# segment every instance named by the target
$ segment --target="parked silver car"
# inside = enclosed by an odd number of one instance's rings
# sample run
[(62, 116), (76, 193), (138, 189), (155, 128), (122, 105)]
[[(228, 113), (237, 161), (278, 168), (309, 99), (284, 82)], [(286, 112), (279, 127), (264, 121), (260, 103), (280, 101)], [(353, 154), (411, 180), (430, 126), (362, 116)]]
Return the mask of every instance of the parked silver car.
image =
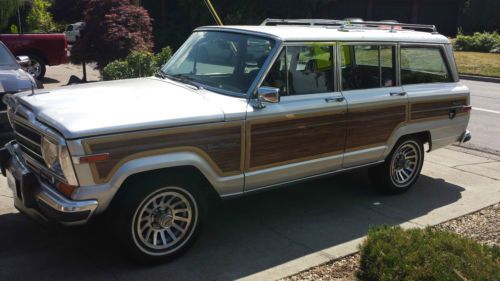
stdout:
[[(7, 47), (0, 41), (0, 101), (6, 93), (17, 93), (19, 92), (38, 88), (37, 83), (33, 77), (25, 71), (23, 70), (21, 65), (26, 65), (30, 62), (28, 57), (14, 57)], [(12, 128), (8, 121), (6, 107), (5, 103), (0, 103), (0, 143), (5, 144), (6, 141), (13, 139), (13, 133)]]
[(14, 193), (15, 206), (23, 212), (45, 221), (54, 220), (67, 225), (81, 224), (100, 214), (108, 217), (110, 230), (123, 249), (131, 256), (144, 262), (170, 258), (181, 253), (193, 242), (205, 218), (208, 200), (212, 193), (222, 198), (230, 198), (361, 167), (370, 167), (369, 176), (374, 186), (384, 193), (399, 193), (408, 190), (418, 179), (424, 160), (424, 149), (432, 151), (453, 143), (469, 141), (471, 135), (467, 130), (471, 107), (468, 89), (459, 80), (450, 42), (431, 26), (378, 22), (350, 22), (330, 20), (267, 20), (260, 26), (199, 27), (155, 77), (96, 83), (66, 87), (48, 92), (27, 92), (9, 96), (5, 99), (16, 136), (0, 153), (2, 171)]

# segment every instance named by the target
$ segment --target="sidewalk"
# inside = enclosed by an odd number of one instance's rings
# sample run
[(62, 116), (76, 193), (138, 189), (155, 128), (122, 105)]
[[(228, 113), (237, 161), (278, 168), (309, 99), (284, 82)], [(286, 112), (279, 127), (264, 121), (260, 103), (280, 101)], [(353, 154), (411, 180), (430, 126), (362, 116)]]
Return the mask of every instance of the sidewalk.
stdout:
[[(422, 173), (427, 176), (438, 178), (446, 174), (446, 182), (455, 184), (464, 188), (459, 199), (452, 204), (435, 209), (420, 217), (408, 220), (400, 225), (405, 228), (423, 227), (440, 223), (478, 210), (489, 205), (500, 202), (500, 156), (465, 149), (458, 147), (450, 147), (427, 154), (425, 165)], [(352, 254), (358, 251), (358, 246), (365, 237), (358, 238), (311, 254), (241, 279), (242, 280), (273, 280), (292, 275), (314, 266)], [(379, 209), (384, 215), (404, 218), (411, 216), (409, 212), (392, 204), (383, 204), (378, 202)], [(428, 200), (436, 200), (430, 195)], [(487, 199), (488, 195), (492, 197)], [(422, 202), (413, 202), (417, 204)]]
[(224, 202), (211, 214), (199, 239), (188, 252), (173, 261), (152, 267), (136, 266), (121, 258), (103, 238), (101, 226), (67, 229), (49, 229), (36, 225), (12, 208), (11, 195), (5, 186), (5, 178), (0, 178), (0, 259), (0, 280), (58, 280), (72, 276), (79, 280), (235, 280), (271, 280), (285, 277), (322, 263), (353, 253), (371, 225), (386, 224), (401, 224), (406, 227), (419, 227), (436, 224), (471, 212), (500, 201), (500, 157), (455, 147), (450, 147), (427, 154), (422, 176), (414, 188), (404, 194), (396, 196), (379, 195), (371, 189), (364, 170), (289, 187), (278, 190)]

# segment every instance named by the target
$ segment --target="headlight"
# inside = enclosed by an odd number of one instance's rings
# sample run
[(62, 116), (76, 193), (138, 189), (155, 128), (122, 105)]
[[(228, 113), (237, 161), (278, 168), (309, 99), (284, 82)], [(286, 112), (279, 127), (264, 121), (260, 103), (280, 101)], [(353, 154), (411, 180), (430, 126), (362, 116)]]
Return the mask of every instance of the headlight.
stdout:
[(44, 137), (42, 139), (42, 143), (41, 147), (42, 153), (43, 158), (46, 164), (49, 169), (54, 169), (58, 163), (57, 163), (59, 156), (59, 148), (57, 144), (48, 139)]
[(70, 185), (74, 186), (78, 186), (78, 182), (74, 169), (70, 154), (66, 146), (60, 146), (59, 155), (59, 160), (62, 171), (66, 179)]
[(74, 170), (70, 154), (66, 146), (57, 144), (51, 140), (43, 136), (42, 141), (41, 149), (42, 151), (42, 155), (47, 167), (60, 176), (64, 176), (68, 184), (73, 186), (77, 186), (78, 182)]

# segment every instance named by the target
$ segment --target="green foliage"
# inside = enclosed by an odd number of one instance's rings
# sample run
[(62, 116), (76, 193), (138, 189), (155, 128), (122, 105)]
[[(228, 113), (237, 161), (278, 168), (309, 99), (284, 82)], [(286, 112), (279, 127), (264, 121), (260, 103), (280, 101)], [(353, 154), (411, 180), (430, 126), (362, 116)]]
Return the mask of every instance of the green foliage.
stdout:
[(102, 72), (103, 80), (114, 80), (131, 78), (152, 76), (155, 72), (169, 60), (172, 54), (172, 51), (170, 47), (164, 47), (158, 54), (154, 55), (153, 53), (145, 51), (135, 51), (131, 53), (123, 60), (117, 60), (112, 62), (105, 66)]
[(53, 20), (51, 13), (47, 10), (51, 7), (51, 2), (48, 0), (33, 0), (32, 8), (29, 13), (26, 19), (27, 21), (28, 27), (30, 31), (41, 32), (51, 32), (56, 31), (57, 27)]
[(496, 32), (485, 32), (481, 33), (477, 32), (470, 36), (464, 35), (462, 34), (458, 34), (456, 39), (454, 42), (454, 48), (459, 51), (466, 51), (489, 52), (500, 52), (500, 35)]
[(17, 25), (13, 24), (10, 26), (10, 33), (13, 34), (18, 34), (19, 32)]
[(360, 247), (361, 253), (360, 268), (357, 274), (363, 280), (455, 280), (459, 281), (468, 280), (500, 280), (500, 247), (496, 246), (492, 247), (484, 246), (470, 239), (462, 237), (454, 233), (436, 230), (431, 228), (404, 230), (400, 227), (383, 226), (370, 229), (366, 240)]
[(8, 27), (9, 22), (10, 18), (16, 14), (19, 8), (23, 5), (24, 1), (20, 0), (1, 0), (0, 11), (0, 30), (4, 29), (4, 28)]

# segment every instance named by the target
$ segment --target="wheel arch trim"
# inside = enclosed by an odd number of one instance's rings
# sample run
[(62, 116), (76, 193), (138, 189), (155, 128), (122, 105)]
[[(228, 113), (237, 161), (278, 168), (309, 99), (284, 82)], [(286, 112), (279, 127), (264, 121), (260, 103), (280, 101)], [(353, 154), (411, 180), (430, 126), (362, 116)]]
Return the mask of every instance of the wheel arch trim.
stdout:
[(243, 173), (235, 175), (225, 176), (219, 176), (204, 158), (192, 152), (175, 152), (173, 153), (142, 157), (128, 161), (121, 166), (107, 183), (79, 188), (72, 197), (76, 200), (81, 200), (89, 198), (93, 198), (99, 200), (99, 206), (95, 213), (100, 213), (105, 211), (115, 196), (122, 187), (126, 180), (135, 175), (146, 172), (165, 169), (167, 171), (173, 168), (186, 167), (192, 167), (198, 171), (207, 181), (219, 196), (223, 196), (235, 193), (241, 193), (243, 190), (244, 178)]

